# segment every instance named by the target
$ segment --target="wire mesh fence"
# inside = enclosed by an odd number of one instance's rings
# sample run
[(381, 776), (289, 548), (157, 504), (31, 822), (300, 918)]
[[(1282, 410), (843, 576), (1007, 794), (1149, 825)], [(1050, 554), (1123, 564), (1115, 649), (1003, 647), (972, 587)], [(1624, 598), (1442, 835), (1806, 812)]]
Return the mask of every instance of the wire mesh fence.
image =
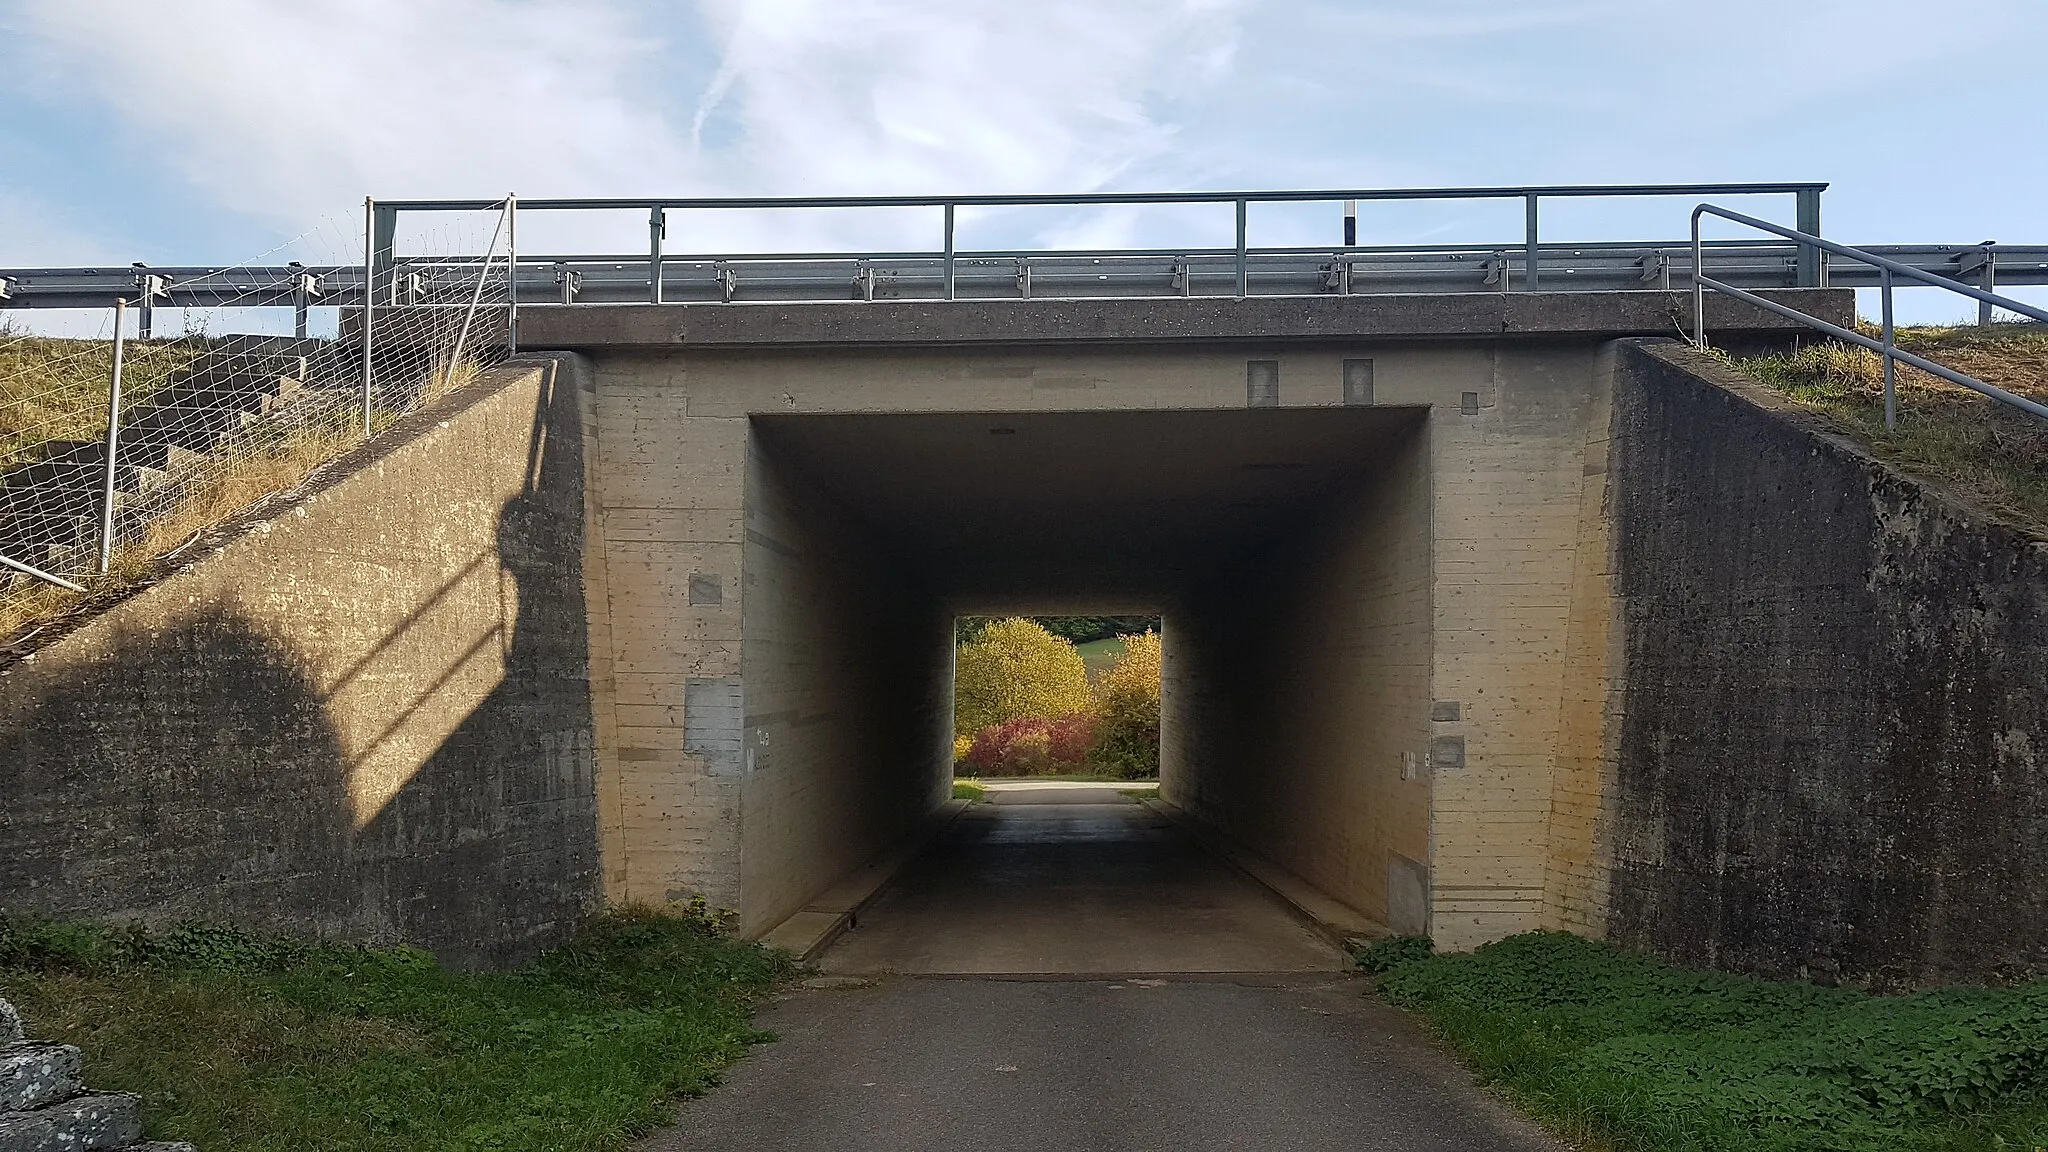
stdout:
[(182, 307), (163, 307), (161, 278), (138, 269), (133, 297), (108, 310), (0, 314), (0, 642), (64, 613), (96, 586), (124, 585), (222, 523), (301, 487), (324, 465), (507, 356), (511, 318), (509, 258), (512, 207), (491, 212), (448, 213), (406, 240), (406, 253), (364, 263), (360, 229), (326, 225), (244, 265), (208, 270), (200, 307), (190, 284), (181, 286)]

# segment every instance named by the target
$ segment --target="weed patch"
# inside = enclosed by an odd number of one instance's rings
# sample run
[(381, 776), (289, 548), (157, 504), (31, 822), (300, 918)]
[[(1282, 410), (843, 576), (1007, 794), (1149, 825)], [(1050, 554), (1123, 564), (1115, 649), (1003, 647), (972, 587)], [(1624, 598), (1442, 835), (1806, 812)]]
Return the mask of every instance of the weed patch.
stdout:
[[(1760, 356), (1740, 361), (1739, 366), (1761, 383), (1825, 414), (1845, 433), (1867, 445), (1882, 458), (1941, 479), (1977, 501), (2048, 536), (2048, 422), (1902, 364), (1894, 378), (1899, 417), (1894, 431), (1885, 430), (1881, 357), (1865, 348), (1831, 342), (1807, 346), (1795, 353)], [(2008, 391), (2040, 401), (2048, 401), (2048, 325), (1996, 324), (1983, 327), (1901, 329), (1896, 336), (1898, 346)]]
[(1893, 996), (1676, 968), (1651, 958), (1564, 934), (1534, 932), (1489, 945), (1469, 955), (1435, 956), (1415, 941), (1381, 941), (1360, 958), (1379, 969), (1379, 988), (1389, 1000), (1420, 1013), (1482, 1077), (1499, 1085), (1535, 1115), (1568, 1136), (1596, 1137), (1622, 1149), (1728, 1152), (2033, 1149), (2048, 1145), (2048, 983), (2005, 989), (1952, 989)]
[(751, 1006), (792, 969), (785, 955), (732, 939), (704, 916), (627, 910), (593, 920), (568, 944), (515, 973), (462, 973), (443, 970), (419, 950), (264, 939), (220, 928), (189, 926), (159, 934), (94, 926), (0, 921), (0, 988), (23, 1009), (35, 1034), (84, 1048), (92, 1084), (142, 1094), (151, 1139), (186, 1139), (211, 1152), (323, 1149), (614, 1149), (664, 1121), (675, 1098), (704, 1089), (752, 1043), (768, 1038), (748, 1023)]

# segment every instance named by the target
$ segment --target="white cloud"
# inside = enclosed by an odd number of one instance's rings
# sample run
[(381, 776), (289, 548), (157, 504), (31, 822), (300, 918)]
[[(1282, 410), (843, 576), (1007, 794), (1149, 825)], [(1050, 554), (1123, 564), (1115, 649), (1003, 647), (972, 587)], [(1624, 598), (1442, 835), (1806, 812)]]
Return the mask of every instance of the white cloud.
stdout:
[[(701, 29), (725, 48), (694, 109), (675, 96), (658, 24), (615, 0), (199, 0), (141, 9), (118, 0), (25, 0), (17, 18), (43, 60), (79, 91), (98, 92), (165, 164), (220, 207), (294, 229), (351, 214), (362, 196), (655, 195), (1091, 189), (1172, 148), (1176, 128), (1148, 110), (1159, 95), (1210, 80), (1229, 64), (1237, 5), (1219, 0), (934, 5), (913, 0), (770, 0), (700, 4)], [(727, 219), (691, 239), (790, 245), (847, 233), (843, 217), (791, 223)], [(601, 232), (630, 248), (645, 224), (616, 219)], [(594, 225), (544, 233), (558, 243), (588, 243)], [(897, 221), (879, 231), (907, 238), (930, 228)]]

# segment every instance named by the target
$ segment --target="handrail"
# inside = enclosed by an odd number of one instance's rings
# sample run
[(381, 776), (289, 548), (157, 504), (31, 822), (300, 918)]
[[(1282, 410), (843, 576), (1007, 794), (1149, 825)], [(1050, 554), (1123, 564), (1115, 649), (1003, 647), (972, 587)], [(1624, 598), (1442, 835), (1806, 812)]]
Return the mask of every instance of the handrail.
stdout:
[[(2007, 391), (1895, 347), (1894, 278), (1900, 275), (2048, 323), (2048, 310), (1951, 280), (1876, 254), (1703, 202), (1692, 212), (1694, 345), (1706, 348), (1705, 291), (1709, 288), (1881, 354), (1886, 430), (1896, 429), (1895, 363), (1902, 362), (2040, 418), (2048, 419), (2048, 406)], [(1801, 243), (1805, 246), (1863, 262), (1880, 270), (1881, 339), (1874, 339), (1708, 277), (1700, 272), (1704, 249), (1700, 222), (1707, 214)]]
[[(724, 209), (939, 207), (1073, 206), (1357, 200), (1496, 199), (1529, 197), (1611, 197), (1707, 194), (1729, 195), (1818, 193), (1828, 189), (1827, 182), (1778, 182), (1770, 183), (1512, 186), (1382, 189), (1336, 189), (1136, 193), (1002, 194), (947, 196), (849, 196), (630, 198), (520, 198), (520, 206), (527, 210)], [(379, 200), (379, 206), (410, 211), (481, 211), (501, 206), (504, 198)]]

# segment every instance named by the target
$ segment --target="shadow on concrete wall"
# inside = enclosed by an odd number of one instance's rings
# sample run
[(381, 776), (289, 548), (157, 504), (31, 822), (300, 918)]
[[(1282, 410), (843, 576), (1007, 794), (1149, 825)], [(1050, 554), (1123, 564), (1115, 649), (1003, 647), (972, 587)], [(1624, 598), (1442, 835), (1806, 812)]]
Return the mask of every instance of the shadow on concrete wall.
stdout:
[(394, 796), (359, 828), (349, 790), (348, 736), (306, 672), (297, 644), (222, 601), (182, 611), (163, 627), (124, 626), (87, 656), (0, 683), (0, 909), (59, 915), (223, 921), (268, 930), (409, 941), (465, 966), (510, 964), (561, 938), (599, 897), (597, 825), (581, 559), (584, 525), (582, 438), (576, 396), (561, 372), (549, 371), (535, 408), (525, 490), (506, 503), (499, 518), (498, 555), (517, 589), (517, 625), (506, 644), (504, 679), (457, 725)]

